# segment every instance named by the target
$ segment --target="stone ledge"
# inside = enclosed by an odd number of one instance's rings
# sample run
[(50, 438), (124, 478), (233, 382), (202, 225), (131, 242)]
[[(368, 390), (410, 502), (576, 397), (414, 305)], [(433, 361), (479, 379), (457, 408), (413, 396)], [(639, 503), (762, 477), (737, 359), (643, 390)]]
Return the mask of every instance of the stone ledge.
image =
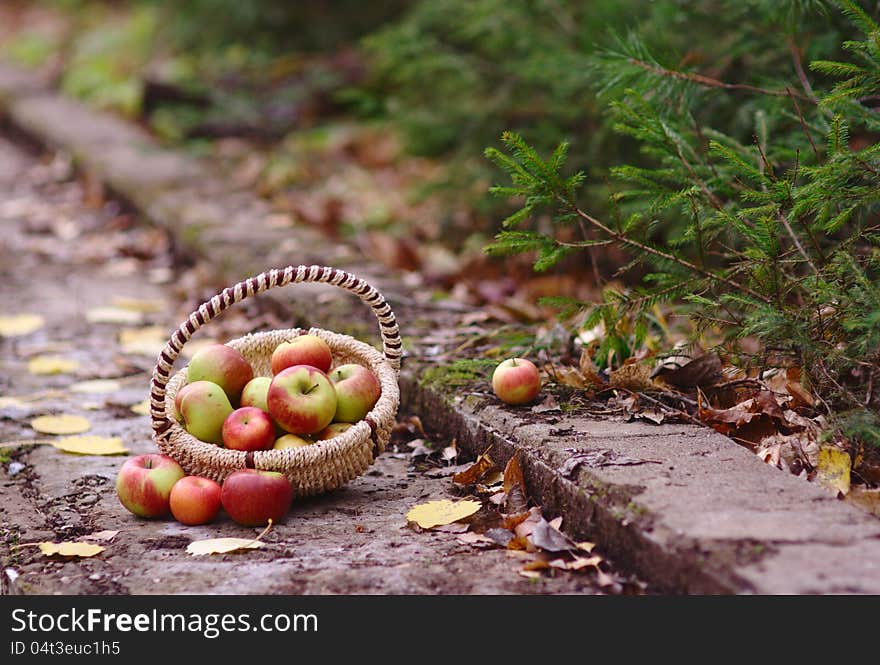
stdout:
[[(273, 266), (319, 262), (353, 270), (375, 284), (394, 307), (404, 337), (413, 339), (401, 373), (402, 414), (418, 413), (427, 426), (457, 440), (459, 448), (475, 455), (490, 447), (498, 464), (517, 454), (523, 467), (529, 491), (548, 516), (562, 515), (565, 530), (577, 538), (598, 540), (606, 554), (666, 592), (698, 594), (743, 593), (773, 594), (880, 593), (880, 521), (837, 500), (823, 490), (766, 466), (753, 455), (710, 430), (680, 425), (657, 426), (590, 419), (558, 413), (526, 417), (522, 411), (502, 407), (484, 391), (464, 398), (453, 388), (425, 384), (422, 373), (432, 364), (419, 354), (419, 339), (442, 325), (454, 329), (459, 313), (434, 305), (407, 288), (401, 276), (373, 263), (353, 248), (330, 241), (309, 227), (276, 228), (260, 223), (270, 212), (267, 204), (251, 193), (234, 190), (208, 166), (182, 153), (161, 147), (141, 130), (46, 90), (25, 73), (0, 63), (0, 115), (14, 128), (47, 147), (64, 151), (152, 222), (169, 229), (184, 248), (211, 257), (221, 279), (232, 282)], [(315, 325), (374, 338), (375, 323), (367, 310), (353, 298), (341, 300)], [(571, 454), (566, 448), (610, 451), (647, 461), (630, 466), (581, 467), (566, 477), (560, 469)], [(314, 313), (291, 293), (278, 291), (269, 293), (290, 312), (293, 326), (309, 322)]]

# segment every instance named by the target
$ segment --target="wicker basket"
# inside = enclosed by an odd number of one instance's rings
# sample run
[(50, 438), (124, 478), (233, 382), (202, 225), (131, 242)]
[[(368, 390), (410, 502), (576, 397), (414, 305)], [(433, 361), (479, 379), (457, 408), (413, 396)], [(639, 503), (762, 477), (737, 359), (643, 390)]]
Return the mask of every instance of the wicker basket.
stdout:
[[(388, 442), (399, 405), (398, 373), (400, 365), (401, 343), (395, 317), (382, 295), (364, 280), (342, 270), (321, 266), (291, 266), (281, 269), (272, 269), (227, 288), (198, 307), (175, 331), (159, 356), (152, 376), (150, 397), (153, 437), (162, 452), (175, 458), (188, 474), (207, 476), (219, 482), (236, 469), (251, 468), (283, 472), (292, 482), (295, 496), (309, 496), (335, 489), (365, 472)], [(294, 328), (253, 333), (226, 343), (242, 353), (252, 365), (256, 376), (271, 376), (269, 363), (274, 348), (281, 342), (302, 334), (311, 333), (324, 339), (331, 348), (335, 364), (359, 363), (371, 369), (379, 379), (382, 391), (377, 403), (364, 419), (336, 437), (299, 448), (250, 452), (232, 450), (201, 441), (188, 433), (169, 413), (174, 413), (174, 398), (186, 381), (186, 368), (171, 375), (173, 365), (186, 341), (198, 330), (233, 304), (269, 289), (299, 282), (327, 283), (353, 293), (371, 307), (379, 323), (384, 353), (352, 337), (317, 328), (305, 329)]]

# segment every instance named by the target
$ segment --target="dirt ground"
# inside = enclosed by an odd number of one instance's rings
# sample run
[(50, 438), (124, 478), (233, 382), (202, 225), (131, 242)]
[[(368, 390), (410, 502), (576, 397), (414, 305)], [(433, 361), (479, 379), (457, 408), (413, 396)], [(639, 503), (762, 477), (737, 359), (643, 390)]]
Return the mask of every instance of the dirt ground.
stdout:
[[(459, 497), (447, 470), (437, 464), (416, 466), (412, 449), (403, 442), (382, 454), (368, 473), (329, 495), (296, 502), (288, 518), (264, 537), (265, 547), (243, 553), (191, 557), (185, 550), (190, 541), (216, 537), (251, 537), (259, 531), (238, 526), (224, 515), (211, 525), (188, 527), (171, 520), (146, 521), (129, 514), (115, 497), (114, 478), (125, 457), (68, 454), (48, 445), (60, 437), (36, 433), (29, 424), (36, 416), (59, 413), (85, 416), (91, 425), (88, 435), (121, 438), (130, 455), (155, 451), (148, 418), (130, 409), (144, 400), (158, 345), (210, 288), (210, 269), (181, 263), (164, 232), (144, 226), (87, 179), (77, 177), (61, 155), (40, 157), (0, 136), (0, 317), (37, 313), (45, 322), (30, 334), (0, 337), (0, 544), (3, 594), (590, 594), (646, 589), (604, 563), (602, 586), (592, 573), (554, 570), (523, 576), (524, 554), (498, 548), (480, 549), (460, 541), (455, 532), (413, 530), (404, 517), (411, 507), (424, 501)], [(119, 531), (97, 556), (86, 558), (45, 557), (34, 543), (76, 541), (103, 531)], [(246, 332), (259, 313), (249, 310), (233, 316), (215, 331), (227, 335)], [(48, 373), (34, 373), (34, 360), (49, 356), (75, 362), (65, 368), (49, 362)]]

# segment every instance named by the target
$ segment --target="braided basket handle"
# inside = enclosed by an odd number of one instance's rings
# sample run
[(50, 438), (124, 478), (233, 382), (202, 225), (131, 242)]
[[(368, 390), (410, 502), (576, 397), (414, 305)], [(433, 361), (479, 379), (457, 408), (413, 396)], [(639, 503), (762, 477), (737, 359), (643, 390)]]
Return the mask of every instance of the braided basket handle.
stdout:
[(371, 307), (379, 323), (385, 358), (396, 373), (400, 370), (401, 342), (395, 317), (384, 297), (369, 283), (348, 272), (330, 267), (314, 265), (309, 266), (299, 265), (266, 271), (227, 288), (200, 305), (175, 331), (159, 355), (151, 378), (150, 410), (155, 437), (161, 437), (172, 424), (166, 413), (165, 402), (166, 388), (172, 372), (172, 368), (184, 345), (196, 331), (234, 304), (246, 298), (273, 288), (301, 282), (327, 283), (357, 295), (362, 301)]

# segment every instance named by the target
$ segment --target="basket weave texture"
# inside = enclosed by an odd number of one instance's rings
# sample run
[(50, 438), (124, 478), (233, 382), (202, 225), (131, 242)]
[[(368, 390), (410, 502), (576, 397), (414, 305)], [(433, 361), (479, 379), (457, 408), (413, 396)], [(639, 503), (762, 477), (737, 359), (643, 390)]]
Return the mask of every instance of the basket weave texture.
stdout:
[[(378, 291), (363, 280), (345, 271), (325, 266), (289, 266), (282, 269), (273, 269), (229, 287), (204, 303), (187, 318), (172, 335), (159, 357), (152, 376), (150, 401), (154, 440), (162, 452), (176, 459), (188, 474), (205, 476), (221, 482), (236, 469), (252, 468), (282, 472), (291, 480), (295, 496), (310, 496), (333, 490), (364, 473), (386, 446), (395, 422), (399, 401), (398, 373), (400, 364), (401, 346), (397, 324), (390, 307)], [(172, 367), (186, 341), (200, 328), (233, 304), (265, 290), (298, 282), (324, 282), (353, 293), (371, 307), (377, 318), (383, 343), (383, 352), (350, 336), (318, 328), (303, 329), (295, 328), (252, 333), (226, 343), (242, 353), (253, 367), (255, 376), (271, 376), (270, 358), (277, 345), (298, 335), (309, 333), (320, 337), (330, 345), (335, 366), (355, 362), (368, 367), (379, 379), (382, 395), (364, 419), (336, 437), (298, 448), (249, 452), (233, 450), (201, 441), (190, 434), (172, 417), (176, 393), (187, 383), (186, 367), (172, 375)]]

